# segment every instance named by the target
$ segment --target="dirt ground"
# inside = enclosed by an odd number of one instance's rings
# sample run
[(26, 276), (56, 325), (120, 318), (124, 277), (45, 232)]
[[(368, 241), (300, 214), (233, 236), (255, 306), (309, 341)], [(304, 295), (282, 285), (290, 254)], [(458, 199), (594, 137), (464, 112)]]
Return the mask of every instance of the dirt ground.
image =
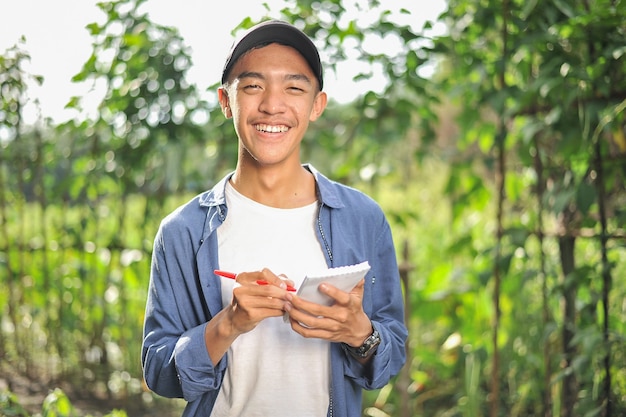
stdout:
[[(154, 399), (151, 404), (147, 404), (139, 398), (135, 398), (123, 400), (113, 400), (88, 396), (75, 389), (62, 383), (54, 384), (43, 380), (26, 377), (5, 366), (0, 366), (0, 392), (9, 391), (16, 395), (20, 405), (33, 417), (41, 415), (43, 402), (47, 395), (56, 388), (60, 388), (69, 398), (75, 410), (75, 417), (101, 417), (116, 409), (125, 411), (128, 417), (145, 417), (157, 415), (161, 417), (179, 417), (182, 413), (182, 401), (162, 399)], [(0, 409), (0, 417), (4, 414)]]

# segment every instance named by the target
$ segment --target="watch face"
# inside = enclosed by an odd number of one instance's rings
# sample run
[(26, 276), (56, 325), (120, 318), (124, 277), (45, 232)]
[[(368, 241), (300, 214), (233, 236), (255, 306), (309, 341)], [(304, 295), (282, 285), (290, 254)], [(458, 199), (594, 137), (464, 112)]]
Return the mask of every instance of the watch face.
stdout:
[(380, 337), (378, 332), (375, 328), (374, 331), (370, 337), (368, 337), (362, 346), (358, 348), (357, 352), (359, 356), (364, 358), (369, 356), (380, 343)]
[(377, 347), (381, 342), (380, 335), (378, 331), (374, 329), (372, 334), (367, 338), (361, 346), (357, 348), (344, 344), (343, 346), (347, 352), (351, 355), (356, 358), (362, 359), (367, 358), (372, 355), (375, 351)]

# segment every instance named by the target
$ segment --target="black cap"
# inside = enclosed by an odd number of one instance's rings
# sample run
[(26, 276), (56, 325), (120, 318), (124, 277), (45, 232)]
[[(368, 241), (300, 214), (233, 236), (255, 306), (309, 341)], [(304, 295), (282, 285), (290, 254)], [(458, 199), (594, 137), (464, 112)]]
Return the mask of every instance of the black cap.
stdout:
[(250, 50), (261, 45), (266, 45), (272, 43), (277, 43), (289, 46), (295, 49), (305, 58), (316, 77), (318, 81), (320, 90), (323, 88), (323, 75), (322, 66), (317, 48), (308, 36), (303, 32), (294, 26), (286, 22), (277, 20), (269, 20), (256, 25), (252, 27), (242, 34), (233, 44), (226, 60), (222, 75), (222, 84), (225, 83), (232, 68), (240, 57), (245, 53)]

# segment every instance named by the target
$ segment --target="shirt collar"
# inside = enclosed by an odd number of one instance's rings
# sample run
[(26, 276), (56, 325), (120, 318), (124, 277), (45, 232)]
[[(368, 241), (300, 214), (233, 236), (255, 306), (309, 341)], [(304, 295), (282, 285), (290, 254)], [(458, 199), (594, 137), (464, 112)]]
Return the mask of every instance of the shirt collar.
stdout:
[[(337, 193), (337, 189), (333, 186), (333, 182), (331, 181), (318, 171), (310, 164), (304, 164), (303, 166), (313, 174), (317, 185), (318, 197), (321, 203), (332, 208), (340, 208), (344, 206), (344, 204)], [(234, 174), (234, 171), (227, 175), (215, 185), (211, 191), (203, 194), (200, 198), (199, 202), (201, 206), (217, 206), (225, 204), (225, 190), (226, 184)]]

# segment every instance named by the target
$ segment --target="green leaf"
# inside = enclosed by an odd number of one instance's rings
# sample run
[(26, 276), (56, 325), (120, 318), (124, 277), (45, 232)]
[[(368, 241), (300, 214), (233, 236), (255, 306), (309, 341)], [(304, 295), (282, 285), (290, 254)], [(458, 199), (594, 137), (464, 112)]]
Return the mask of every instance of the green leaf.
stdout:
[(595, 187), (587, 182), (583, 181), (578, 186), (576, 197), (577, 208), (585, 215), (588, 214), (590, 208), (597, 200), (597, 192)]

